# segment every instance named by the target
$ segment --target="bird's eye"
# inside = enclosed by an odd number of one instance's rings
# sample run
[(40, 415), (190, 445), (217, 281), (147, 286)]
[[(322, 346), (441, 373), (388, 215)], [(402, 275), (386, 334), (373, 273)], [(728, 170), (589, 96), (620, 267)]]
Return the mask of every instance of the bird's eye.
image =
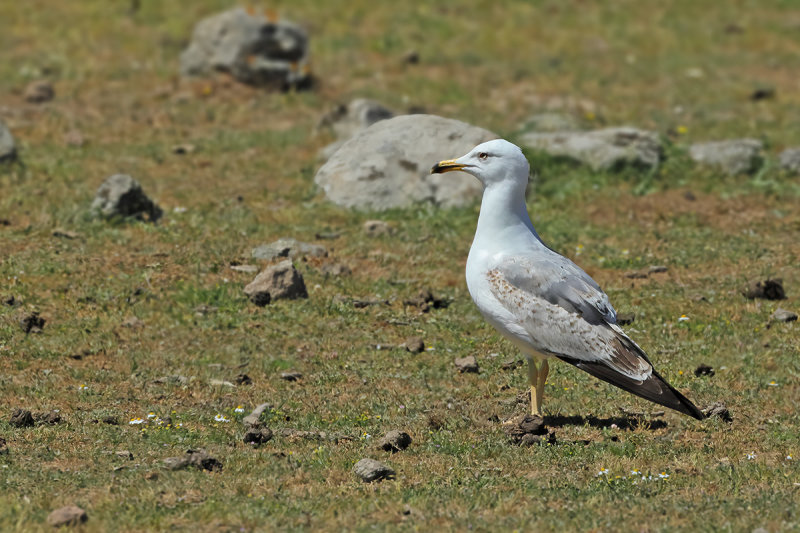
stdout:
[(478, 159), (482, 161), (486, 161), (488, 159), (489, 155), (488, 153), (482, 152), (478, 154)]

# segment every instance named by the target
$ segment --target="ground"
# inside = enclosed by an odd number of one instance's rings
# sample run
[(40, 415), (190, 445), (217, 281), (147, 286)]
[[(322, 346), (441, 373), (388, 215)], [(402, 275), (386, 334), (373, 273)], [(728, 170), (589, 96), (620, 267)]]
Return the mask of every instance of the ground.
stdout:
[[(19, 141), (21, 162), (0, 169), (0, 296), (16, 303), (0, 305), (0, 434), (9, 452), (0, 456), (0, 530), (47, 530), (46, 515), (60, 505), (77, 504), (89, 513), (85, 530), (175, 530), (222, 531), (287, 529), (612, 530), (797, 530), (800, 481), (798, 329), (796, 323), (772, 323), (769, 317), (779, 306), (797, 311), (800, 213), (798, 179), (781, 172), (773, 161), (781, 148), (800, 144), (797, 70), (799, 13), (791, 1), (736, 2), (428, 2), (408, 3), (277, 1), (265, 6), (309, 29), (316, 86), (311, 91), (278, 93), (240, 86), (226, 78), (179, 80), (177, 60), (196, 20), (230, 6), (230, 2), (47, 2), (1, 4), (0, 115)], [(636, 316), (627, 329), (669, 381), (701, 407), (721, 400), (733, 414), (732, 424), (716, 418), (700, 422), (646, 403), (560, 363), (552, 363), (544, 408), (558, 443), (521, 448), (509, 443), (501, 421), (526, 411), (525, 370), (510, 363), (520, 356), (482, 320), (466, 292), (463, 270), (479, 206), (445, 210), (424, 206), (378, 214), (353, 212), (332, 206), (313, 186), (317, 151), (332, 139), (314, 125), (335, 103), (371, 96), (400, 111), (414, 107), (486, 127), (511, 140), (527, 115), (556, 106), (592, 127), (624, 124), (653, 129), (668, 139), (667, 160), (657, 172), (596, 173), (529, 153), (536, 174), (528, 204), (534, 223), (547, 244), (576, 261), (603, 286), (618, 311)], [(330, 257), (295, 261), (308, 286), (309, 298), (255, 307), (242, 292), (254, 275), (229, 268), (250, 260), (250, 248), (282, 237), (323, 244)], [(88, 213), (94, 192), (108, 174), (131, 173), (167, 212), (160, 224), (95, 219)], [(754, 175), (730, 177), (692, 165), (686, 153), (690, 142), (752, 136), (766, 142), (767, 163)], [(272, 405), (261, 418), (277, 435), (258, 449), (242, 443), (244, 414), (265, 401)], [(162, 460), (200, 447), (222, 462), (220, 471), (165, 470)], [(747, 300), (741, 292), (750, 279), (783, 278), (787, 301)], [(394, 480), (364, 484), (351, 471), (363, 456), (382, 460), (398, 472)], [(14, 408), (60, 412), (61, 423), (20, 428), (9, 423)], [(39, 78), (53, 81), (57, 97), (44, 105), (24, 102), (24, 86)], [(393, 428), (410, 433), (412, 446), (393, 455), (376, 449), (376, 440)], [(427, 311), (405, 303), (425, 288), (450, 305)], [(390, 222), (396, 232), (371, 239), (361, 227), (373, 217)], [(35, 310), (46, 321), (40, 333), (24, 333), (18, 322)], [(337, 440), (283, 436), (284, 428), (351, 437)], [(458, 374), (453, 359), (475, 355), (481, 372)], [(377, 349), (422, 336), (426, 350)], [(349, 265), (353, 275), (327, 276), (321, 268), (334, 262)], [(253, 384), (218, 385), (247, 373)], [(667, 272), (629, 278), (655, 264)], [(419, 65), (402, 62), (409, 49), (419, 52)], [(192, 154), (174, 154), (173, 145), (194, 144)], [(78, 131), (86, 143), (75, 147), (64, 139)], [(751, 100), (759, 88), (775, 91), (771, 98)], [(715, 368), (714, 376), (694, 374), (702, 363)], [(284, 371), (301, 372), (299, 382), (280, 379)], [(352, 299), (387, 301), (360, 309)], [(147, 414), (172, 422), (160, 428)]]

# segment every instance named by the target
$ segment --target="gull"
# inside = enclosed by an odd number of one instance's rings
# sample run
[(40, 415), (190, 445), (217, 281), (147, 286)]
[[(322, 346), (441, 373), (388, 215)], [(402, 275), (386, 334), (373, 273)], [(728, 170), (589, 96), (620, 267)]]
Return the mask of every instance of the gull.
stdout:
[(431, 173), (462, 171), (475, 176), (484, 187), (477, 227), (466, 265), (466, 281), (470, 295), (486, 321), (521, 351), (528, 363), (528, 377), (531, 393), (531, 414), (541, 416), (544, 388), (549, 369), (549, 359), (557, 358), (628, 392), (698, 419), (705, 418), (698, 408), (668, 383), (655, 369), (645, 353), (617, 324), (616, 312), (598, 284), (577, 265), (545, 245), (534, 228), (527, 211), (525, 193), (529, 172), (529, 164), (519, 147), (505, 140), (499, 139), (480, 144), (462, 158), (440, 161), (432, 168)]

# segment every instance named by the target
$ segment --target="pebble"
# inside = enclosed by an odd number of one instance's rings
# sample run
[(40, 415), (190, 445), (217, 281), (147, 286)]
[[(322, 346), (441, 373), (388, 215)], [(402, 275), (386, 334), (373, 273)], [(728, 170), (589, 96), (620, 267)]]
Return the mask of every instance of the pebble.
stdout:
[(780, 322), (792, 322), (798, 320), (798, 314), (794, 312), (780, 308), (779, 308), (772, 314), (771, 318), (775, 321)]
[(353, 472), (365, 482), (379, 481), (385, 479), (393, 479), (396, 474), (394, 470), (388, 466), (376, 460), (368, 458), (365, 458), (358, 461), (353, 468)]
[(412, 440), (408, 433), (397, 430), (391, 430), (379, 441), (378, 448), (394, 453), (400, 451), (405, 450), (411, 444)]
[(463, 358), (457, 358), (453, 361), (456, 367), (460, 373), (479, 373), (479, 367), (475, 357), (473, 356), (468, 356)]

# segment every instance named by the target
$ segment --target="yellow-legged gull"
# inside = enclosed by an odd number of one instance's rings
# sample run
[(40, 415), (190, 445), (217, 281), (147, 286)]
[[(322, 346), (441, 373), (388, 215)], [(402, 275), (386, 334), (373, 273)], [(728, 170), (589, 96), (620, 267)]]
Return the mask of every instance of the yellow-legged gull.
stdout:
[(458, 170), (470, 173), (482, 182), (484, 189), (477, 228), (467, 261), (466, 280), (472, 298), (487, 321), (522, 351), (528, 362), (532, 414), (540, 415), (545, 381), (549, 371), (548, 358), (557, 357), (605, 381), (641, 397), (699, 419), (705, 418), (697, 407), (670, 385), (656, 372), (644, 351), (619, 328), (614, 308), (596, 282), (574, 263), (547, 247), (540, 239), (531, 222), (525, 203), (525, 191), (529, 174), (529, 163), (518, 147), (504, 140), (494, 140), (479, 145), (459, 159), (441, 161), (432, 168), (432, 174)]

